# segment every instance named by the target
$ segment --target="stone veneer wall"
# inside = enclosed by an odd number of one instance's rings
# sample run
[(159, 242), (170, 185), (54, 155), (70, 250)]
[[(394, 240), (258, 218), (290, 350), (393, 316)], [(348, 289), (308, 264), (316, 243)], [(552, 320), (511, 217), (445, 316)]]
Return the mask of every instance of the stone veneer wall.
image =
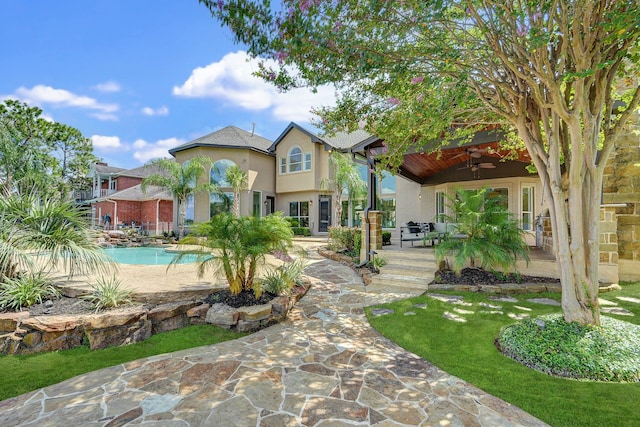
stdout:
[[(370, 225), (370, 250), (378, 250), (382, 248), (382, 211), (370, 211), (368, 214)], [(366, 258), (366, 249), (365, 245), (366, 239), (366, 228), (363, 223), (362, 232), (362, 244), (360, 254), (360, 259), (363, 260)]]
[[(614, 205), (603, 205), (600, 209), (600, 238), (599, 242), (600, 258), (600, 263), (618, 264), (618, 253), (617, 218), (616, 214), (618, 206)], [(545, 217), (541, 219), (543, 224), (542, 233), (542, 248), (546, 253), (554, 254), (551, 221), (549, 217)]]
[(617, 217), (617, 229), (618, 261), (620, 265), (620, 278), (624, 280), (640, 280), (640, 137), (633, 132), (639, 128), (637, 126), (621, 136), (616, 144), (616, 148), (610, 159), (605, 171), (603, 186), (603, 202), (607, 204), (616, 204), (615, 213)]

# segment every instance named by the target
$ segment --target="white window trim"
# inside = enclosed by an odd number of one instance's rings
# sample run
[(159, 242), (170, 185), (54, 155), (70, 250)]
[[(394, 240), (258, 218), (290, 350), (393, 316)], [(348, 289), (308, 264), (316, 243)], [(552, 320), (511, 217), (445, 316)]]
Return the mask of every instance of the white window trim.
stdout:
[[(305, 171), (311, 171), (312, 169), (312, 163), (313, 159), (312, 154), (311, 152), (304, 152), (303, 155), (303, 166), (302, 170)], [(308, 161), (307, 163), (307, 159), (308, 157)], [(308, 163), (308, 167), (307, 169), (307, 165)]]

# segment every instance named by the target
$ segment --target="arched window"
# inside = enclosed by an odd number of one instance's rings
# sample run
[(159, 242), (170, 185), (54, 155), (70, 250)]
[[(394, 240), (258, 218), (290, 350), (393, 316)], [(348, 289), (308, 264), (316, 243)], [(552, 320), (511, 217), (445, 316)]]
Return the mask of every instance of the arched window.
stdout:
[(230, 187), (230, 184), (226, 180), (226, 170), (231, 166), (236, 164), (232, 161), (227, 159), (223, 159), (215, 162), (211, 168), (210, 177), (210, 182), (216, 185), (221, 188)]
[(288, 162), (289, 172), (298, 172), (302, 170), (302, 151), (300, 147), (294, 146), (289, 150), (288, 157)]

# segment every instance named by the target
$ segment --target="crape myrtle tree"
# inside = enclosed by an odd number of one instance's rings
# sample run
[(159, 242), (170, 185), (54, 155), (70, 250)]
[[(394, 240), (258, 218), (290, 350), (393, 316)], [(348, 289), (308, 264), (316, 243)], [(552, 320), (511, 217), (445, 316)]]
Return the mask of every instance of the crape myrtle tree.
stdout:
[(268, 0), (201, 0), (216, 18), (233, 31), (236, 41), (246, 44), (251, 55), (265, 59), (258, 74), (285, 90), (298, 86), (335, 85), (339, 94), (336, 108), (319, 108), (320, 124), (327, 131), (355, 129), (358, 125), (386, 140), (389, 147), (386, 160), (395, 166), (409, 147), (433, 151), (452, 138), (497, 125), (517, 138), (510, 139), (526, 148), (544, 186), (544, 198), (549, 207), (557, 259), (562, 283), (562, 304), (565, 321), (599, 325), (598, 284), (599, 209), (604, 168), (618, 138), (637, 108), (640, 94), (637, 81), (640, 4), (635, 1), (602, 0), (469, 1), (285, 0), (274, 5)]
[(19, 101), (9, 99), (0, 104), (0, 176), (2, 191), (6, 194), (13, 192), (22, 193), (36, 191), (65, 198), (71, 190), (83, 188), (90, 164), (98, 160), (93, 154), (93, 147), (90, 139), (84, 137), (79, 130), (61, 123), (49, 121), (41, 117), (43, 111), (37, 107), (31, 107)]

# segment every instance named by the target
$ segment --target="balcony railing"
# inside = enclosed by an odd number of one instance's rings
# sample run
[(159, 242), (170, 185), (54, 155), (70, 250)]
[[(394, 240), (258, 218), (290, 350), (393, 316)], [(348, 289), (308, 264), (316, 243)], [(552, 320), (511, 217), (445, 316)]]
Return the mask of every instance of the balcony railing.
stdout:
[(116, 192), (116, 190), (112, 189), (98, 189), (100, 190), (95, 190), (93, 194), (93, 198), (104, 197), (108, 196)]

